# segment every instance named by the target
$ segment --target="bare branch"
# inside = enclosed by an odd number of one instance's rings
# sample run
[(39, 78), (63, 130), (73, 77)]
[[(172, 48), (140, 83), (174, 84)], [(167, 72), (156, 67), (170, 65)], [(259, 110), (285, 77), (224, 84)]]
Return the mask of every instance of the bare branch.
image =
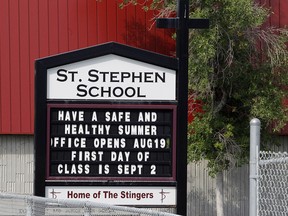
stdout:
[(270, 61), (271, 66), (283, 65), (283, 61), (286, 61), (288, 56), (287, 48), (285, 44), (286, 40), (284, 42), (281, 36), (285, 36), (287, 38), (288, 34), (288, 30), (286, 29), (280, 29), (272, 27), (266, 27), (265, 29), (261, 28), (257, 28), (251, 29), (250, 30), (246, 32), (247, 37), (255, 43), (259, 43), (260, 42), (262, 50), (259, 51), (266, 51), (267, 56), (263, 56), (263, 58), (268, 58)]

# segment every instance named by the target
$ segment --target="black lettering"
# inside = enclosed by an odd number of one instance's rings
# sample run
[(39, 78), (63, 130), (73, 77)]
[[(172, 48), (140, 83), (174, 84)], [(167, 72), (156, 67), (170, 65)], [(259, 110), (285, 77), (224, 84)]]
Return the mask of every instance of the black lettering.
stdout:
[(119, 82), (118, 76), (119, 74), (119, 72), (110, 72), (110, 82)]
[(132, 82), (134, 83), (138, 81), (136, 81), (137, 79), (140, 84), (142, 81), (142, 75), (141, 77), (142, 73), (141, 73), (138, 75), (134, 74), (136, 73), (134, 71), (132, 74)]
[[(129, 87), (125, 89), (125, 95), (128, 97), (134, 97), (136, 93), (136, 90), (134, 88), (130, 87)], [(130, 94), (129, 92), (130, 89)]]
[(106, 82), (106, 76), (109, 75), (109, 72), (99, 72), (102, 76), (103, 74), (102, 79), (103, 80), (101, 81)]
[(92, 90), (93, 91), (95, 88), (96, 92), (100, 89), (99, 88), (94, 86), (90, 88), (89, 91), (89, 95), (93, 97), (96, 97), (100, 95), (97, 93), (93, 94)]
[[(123, 89), (121, 87), (117, 87), (113, 89), (113, 95), (116, 97), (122, 97), (123, 95)], [(117, 89), (119, 93), (117, 95)]]
[(122, 72), (121, 81), (122, 82), (124, 82), (124, 79), (128, 79), (130, 77), (130, 73), (128, 72)]
[(75, 74), (79, 73), (77, 72), (79, 71), (68, 71), (68, 74), (71, 74), (71, 81), (74, 82), (75, 80)]
[(87, 90), (86, 92), (87, 85), (81, 84), (77, 86), (77, 92), (78, 90), (77, 96), (82, 97), (88, 96), (87, 95)]
[(104, 94), (107, 94), (107, 97), (111, 97), (111, 87), (108, 87), (107, 91), (106, 89), (105, 91), (104, 87), (101, 87), (101, 97), (104, 97)]
[[(59, 69), (57, 72), (57, 77), (58, 75), (57, 80), (57, 81), (64, 82), (67, 80), (67, 74), (66, 76), (67, 70), (63, 69)], [(61, 78), (63, 79), (60, 79)]]
[(162, 76), (158, 73), (155, 74), (155, 79), (156, 83), (159, 81), (157, 80), (161, 80), (163, 84), (164, 82), (165, 84), (165, 74), (163, 71)]
[(140, 87), (137, 87), (137, 97), (146, 97), (146, 95), (141, 95), (141, 93), (140, 89), (141, 91)]
[(99, 80), (98, 73), (100, 71), (94, 70), (96, 69), (91, 69), (88, 73), (89, 77), (88, 81), (93, 82), (97, 82)]
[(148, 82), (153, 83), (153, 81), (154, 81), (152, 77), (153, 73), (154, 72), (145, 72), (144, 75), (144, 82), (148, 83), (150, 83)]

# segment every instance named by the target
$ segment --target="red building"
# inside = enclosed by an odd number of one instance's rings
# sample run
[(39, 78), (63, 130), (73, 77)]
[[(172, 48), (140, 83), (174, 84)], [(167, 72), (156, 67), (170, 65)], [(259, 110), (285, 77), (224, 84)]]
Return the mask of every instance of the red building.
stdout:
[(153, 21), (156, 12), (150, 11), (146, 12), (142, 9), (143, 5), (134, 6), (130, 5), (121, 9), (119, 7), (120, 0), (100, 1), (92, 0), (1, 0), (0, 7), (0, 27), (1, 31), (0, 50), (0, 134), (34, 134), (34, 63), (35, 59), (99, 44), (107, 42), (113, 41), (125, 44), (167, 55), (173, 55), (175, 51), (175, 42), (172, 38), (172, 30), (157, 29)]
[[(171, 37), (173, 31), (165, 29), (157, 29), (153, 20), (156, 12), (150, 11), (146, 12), (142, 9), (143, 5), (130, 5), (121, 10), (119, 7), (120, 0), (100, 1), (92, 0), (1, 0), (0, 7), (0, 115), (0, 134), (34, 134), (34, 63), (35, 59), (99, 44), (111, 41), (117, 42), (129, 45), (167, 55), (174, 55), (175, 51), (175, 42)], [(265, 0), (256, 0), (261, 4), (265, 4), (273, 11), (273, 15), (268, 20), (267, 24), (279, 27), (285, 27), (288, 22), (288, 3), (284, 1), (278, 0), (269, 1)]]

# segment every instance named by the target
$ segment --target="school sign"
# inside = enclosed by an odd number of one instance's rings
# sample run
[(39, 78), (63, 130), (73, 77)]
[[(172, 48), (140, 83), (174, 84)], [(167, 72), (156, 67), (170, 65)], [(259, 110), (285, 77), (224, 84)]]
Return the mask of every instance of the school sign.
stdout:
[(35, 78), (35, 178), (35, 195), (57, 198), (78, 200), (82, 199), (120, 205), (129, 205), (151, 207), (177, 207), (177, 202), (177, 168), (177, 161), (184, 158), (176, 158), (177, 146), (177, 111), (179, 107), (177, 100), (177, 59), (120, 44), (113, 42), (37, 60)]

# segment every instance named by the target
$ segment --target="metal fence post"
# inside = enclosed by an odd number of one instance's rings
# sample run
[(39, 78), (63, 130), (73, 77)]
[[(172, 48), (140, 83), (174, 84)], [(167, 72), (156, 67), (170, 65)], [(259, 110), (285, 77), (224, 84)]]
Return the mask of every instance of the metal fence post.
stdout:
[(260, 146), (260, 128), (261, 124), (259, 119), (255, 118), (250, 121), (250, 160), (249, 164), (250, 164), (249, 185), (249, 216), (257, 216), (257, 178), (258, 170), (257, 172), (258, 165), (258, 161)]

